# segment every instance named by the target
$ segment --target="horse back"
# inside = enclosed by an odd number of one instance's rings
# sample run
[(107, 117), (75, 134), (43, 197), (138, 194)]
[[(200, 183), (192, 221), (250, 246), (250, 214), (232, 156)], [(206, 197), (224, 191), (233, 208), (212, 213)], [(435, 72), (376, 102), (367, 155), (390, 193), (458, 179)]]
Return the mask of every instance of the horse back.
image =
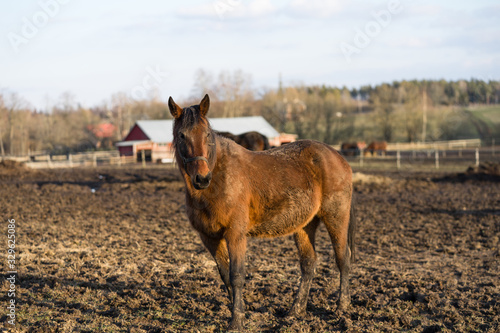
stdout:
[(294, 173), (297, 171), (301, 174), (297, 176), (299, 179), (302, 175), (308, 177), (313, 177), (327, 191), (336, 184), (340, 185), (351, 181), (352, 171), (346, 160), (332, 147), (323, 143), (311, 140), (300, 140), (281, 147), (275, 148), (265, 153), (260, 153), (272, 156), (274, 160), (271, 166), (275, 167), (277, 164), (287, 171)]

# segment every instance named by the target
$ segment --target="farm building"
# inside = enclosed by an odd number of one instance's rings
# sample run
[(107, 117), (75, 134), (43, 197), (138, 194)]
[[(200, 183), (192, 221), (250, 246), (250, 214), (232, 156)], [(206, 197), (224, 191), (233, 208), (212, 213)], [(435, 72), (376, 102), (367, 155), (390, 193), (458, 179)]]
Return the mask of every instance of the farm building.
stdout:
[(100, 147), (108, 148), (112, 148), (113, 144), (112, 145), (113, 138), (117, 130), (113, 124), (109, 123), (102, 123), (97, 125), (88, 125), (87, 130), (93, 134), (96, 148), (102, 148)]
[[(143, 120), (137, 121), (123, 141), (116, 144), (119, 150), (120, 156), (135, 156), (139, 162), (144, 154), (146, 161), (155, 161), (170, 160), (173, 158), (171, 145), (173, 138), (172, 127), (173, 129), (173, 120)], [(271, 146), (278, 146), (295, 140), (297, 136), (288, 134), (279, 134), (262, 116), (255, 116), (253, 117), (219, 118), (214, 118), (210, 119), (211, 126), (214, 130), (222, 132), (230, 132), (236, 135), (251, 131), (256, 131), (268, 137)]]

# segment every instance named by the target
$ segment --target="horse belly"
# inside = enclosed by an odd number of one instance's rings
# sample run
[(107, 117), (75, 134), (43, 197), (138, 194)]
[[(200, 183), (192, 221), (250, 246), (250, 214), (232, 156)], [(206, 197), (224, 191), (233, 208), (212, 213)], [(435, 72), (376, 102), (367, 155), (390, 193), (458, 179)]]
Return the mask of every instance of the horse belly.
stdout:
[(295, 194), (293, 200), (284, 200), (276, 202), (266, 207), (261, 214), (251, 217), (250, 229), (248, 231), (248, 235), (254, 237), (274, 237), (287, 235), (292, 233), (308, 224), (314, 217), (318, 211), (320, 206), (319, 201), (313, 193), (304, 193), (300, 195)]

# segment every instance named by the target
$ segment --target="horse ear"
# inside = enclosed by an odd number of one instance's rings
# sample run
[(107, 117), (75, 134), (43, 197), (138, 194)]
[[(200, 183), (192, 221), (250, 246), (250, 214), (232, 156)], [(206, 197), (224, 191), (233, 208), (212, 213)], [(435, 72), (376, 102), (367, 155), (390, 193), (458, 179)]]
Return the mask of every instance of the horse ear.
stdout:
[(172, 98), (173, 97), (169, 97), (168, 104), (170, 112), (175, 119), (177, 119), (182, 115), (183, 109), (176, 104)]
[(210, 100), (208, 94), (206, 94), (200, 103), (200, 111), (203, 116), (205, 116), (207, 113), (209, 109), (210, 105)]

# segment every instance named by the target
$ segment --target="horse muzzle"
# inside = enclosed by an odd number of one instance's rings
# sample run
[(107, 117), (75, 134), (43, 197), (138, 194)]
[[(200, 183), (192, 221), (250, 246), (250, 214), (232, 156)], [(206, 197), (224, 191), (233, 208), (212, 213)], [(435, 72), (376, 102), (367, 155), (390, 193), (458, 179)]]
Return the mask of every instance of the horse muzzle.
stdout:
[(212, 177), (212, 172), (210, 172), (205, 176), (203, 176), (199, 174), (196, 174), (192, 181), (193, 185), (195, 189), (200, 190), (208, 188), (210, 184)]

